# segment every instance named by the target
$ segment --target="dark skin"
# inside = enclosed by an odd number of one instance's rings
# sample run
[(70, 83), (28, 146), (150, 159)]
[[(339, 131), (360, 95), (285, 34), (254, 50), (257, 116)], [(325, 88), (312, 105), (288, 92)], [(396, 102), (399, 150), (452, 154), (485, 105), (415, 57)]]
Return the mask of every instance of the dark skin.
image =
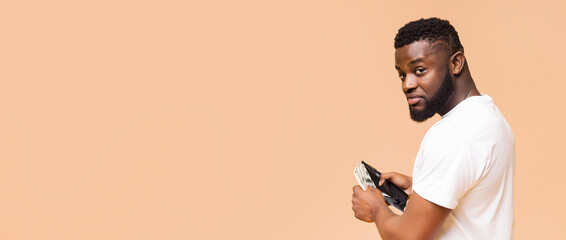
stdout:
[[(463, 52), (451, 50), (448, 44), (442, 41), (433, 42), (422, 40), (397, 49), (395, 53), (395, 66), (402, 81), (402, 87), (410, 107), (421, 111), (439, 89), (446, 74), (448, 72), (452, 78), (454, 90), (446, 102), (436, 113), (444, 115), (467, 97), (480, 95), (473, 81)], [(363, 221), (375, 223), (382, 238), (387, 239), (434, 239), (451, 210), (435, 204), (425, 199), (412, 189), (412, 177), (393, 172), (382, 174), (380, 186), (387, 178), (410, 194), (410, 199), (403, 215), (397, 215), (390, 210), (380, 191), (372, 187), (365, 191), (358, 185), (353, 187), (352, 207), (355, 217)]]
[(437, 113), (441, 115), (445, 114), (466, 98), (472, 96), (479, 96), (480, 94), (475, 85), (472, 78), (463, 52), (459, 51), (451, 55), (448, 44), (438, 40), (434, 43), (422, 40), (397, 49), (395, 53), (396, 64), (395, 67), (402, 81), (402, 89), (406, 96), (411, 107), (420, 110), (430, 99), (436, 92), (440, 86), (447, 70), (452, 77), (453, 81), (454, 91), (446, 103)]

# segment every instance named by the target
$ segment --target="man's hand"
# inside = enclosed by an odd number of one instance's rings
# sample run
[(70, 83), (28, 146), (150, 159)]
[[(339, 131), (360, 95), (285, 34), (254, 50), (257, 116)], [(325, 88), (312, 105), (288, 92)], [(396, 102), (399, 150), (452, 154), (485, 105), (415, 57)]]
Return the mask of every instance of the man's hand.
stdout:
[(452, 210), (435, 204), (425, 199), (415, 192), (411, 192), (412, 188), (412, 178), (398, 173), (383, 173), (379, 185), (382, 185), (387, 178), (411, 195), (411, 199), (408, 203), (404, 213), (401, 215), (397, 215), (388, 208), (384, 198), (379, 190), (368, 186), (365, 192), (359, 185), (353, 186), (352, 207), (356, 218), (366, 222), (375, 222), (382, 239), (433, 239), (436, 235), (447, 217)]
[(383, 211), (385, 207), (385, 210), (391, 211), (387, 208), (387, 204), (380, 190), (370, 186), (366, 186), (368, 190), (364, 191), (359, 185), (353, 186), (352, 205), (352, 210), (354, 211), (355, 217), (362, 221), (369, 222), (374, 222), (379, 211)]
[(387, 173), (382, 173), (380, 177), (380, 180), (378, 184), (381, 187), (387, 178), (389, 180), (402, 189), (409, 195), (411, 194), (412, 188), (412, 178), (408, 176), (395, 172), (389, 172)]

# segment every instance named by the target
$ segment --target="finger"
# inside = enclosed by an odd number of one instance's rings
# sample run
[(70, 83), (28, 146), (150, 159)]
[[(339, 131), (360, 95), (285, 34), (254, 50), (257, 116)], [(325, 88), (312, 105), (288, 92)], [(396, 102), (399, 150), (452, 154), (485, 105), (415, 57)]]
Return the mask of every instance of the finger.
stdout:
[(382, 173), (380, 177), (380, 180), (378, 184), (380, 186), (382, 186), (386, 179), (390, 179), (393, 178), (393, 174), (388, 172), (389, 173)]

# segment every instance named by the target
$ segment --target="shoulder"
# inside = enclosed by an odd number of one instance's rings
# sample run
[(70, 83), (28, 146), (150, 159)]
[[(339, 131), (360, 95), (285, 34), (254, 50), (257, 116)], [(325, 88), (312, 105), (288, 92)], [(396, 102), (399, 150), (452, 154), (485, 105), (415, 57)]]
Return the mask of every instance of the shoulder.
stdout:
[(458, 156), (461, 160), (463, 156), (468, 156), (472, 155), (476, 158), (484, 158), (490, 154), (489, 142), (485, 139), (491, 139), (490, 135), (494, 134), (490, 132), (491, 118), (489, 111), (485, 106), (474, 104), (467, 104), (459, 107), (456, 112), (450, 112), (451, 115), (442, 119), (431, 127), (425, 136), (421, 145), (421, 149), (424, 156), (433, 157), (437, 159), (451, 159)]
[(442, 142), (449, 144), (468, 143), (481, 142), (487, 139), (495, 138), (503, 133), (503, 131), (510, 131), (510, 128), (498, 108), (493, 103), (492, 99), (486, 95), (471, 97), (460, 103), (431, 128), (425, 137), (427, 141)]
[(450, 150), (457, 146), (462, 145), (474, 144), (477, 136), (474, 134), (473, 130), (461, 122), (455, 121), (445, 120), (443, 119), (431, 127), (425, 136), (423, 140), (423, 147), (428, 148), (433, 148), (437, 151), (443, 149)]

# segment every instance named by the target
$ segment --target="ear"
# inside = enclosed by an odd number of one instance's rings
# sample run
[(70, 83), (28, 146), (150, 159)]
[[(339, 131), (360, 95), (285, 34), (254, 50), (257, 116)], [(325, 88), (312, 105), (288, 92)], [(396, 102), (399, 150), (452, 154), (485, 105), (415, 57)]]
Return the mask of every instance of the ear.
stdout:
[(462, 51), (458, 51), (451, 56), (450, 61), (450, 67), (451, 73), (457, 76), (461, 73), (465, 65), (466, 60), (463, 52)]

